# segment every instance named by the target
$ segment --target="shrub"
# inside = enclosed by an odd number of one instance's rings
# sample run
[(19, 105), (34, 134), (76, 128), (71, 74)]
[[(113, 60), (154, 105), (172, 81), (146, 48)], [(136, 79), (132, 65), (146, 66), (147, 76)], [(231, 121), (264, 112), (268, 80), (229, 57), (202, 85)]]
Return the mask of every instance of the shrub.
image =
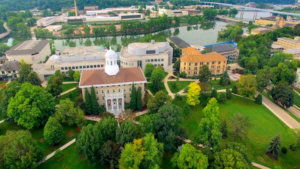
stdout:
[(238, 94), (236, 93), (238, 93), (237, 86), (235, 84), (232, 89), (232, 93)]
[(185, 72), (181, 72), (180, 75), (180, 77), (185, 78), (187, 77), (187, 74)]
[(226, 96), (227, 98), (226, 93), (221, 93), (219, 94), (217, 99), (219, 103), (225, 103), (226, 101)]
[(47, 122), (44, 128), (44, 137), (47, 143), (51, 145), (57, 144), (63, 139), (64, 135), (63, 128), (61, 124), (60, 124), (56, 118), (52, 117), (50, 117)]
[(285, 154), (286, 154), (288, 150), (287, 149), (286, 147), (282, 147), (281, 150), (282, 153)]
[(261, 105), (262, 103), (262, 95), (260, 93), (255, 99), (255, 101), (256, 103)]
[(297, 149), (295, 145), (291, 144), (289, 147), (291, 151), (296, 151), (296, 149)]
[(228, 87), (226, 90), (226, 97), (227, 99), (231, 99), (232, 98), (232, 94), (230, 89)]

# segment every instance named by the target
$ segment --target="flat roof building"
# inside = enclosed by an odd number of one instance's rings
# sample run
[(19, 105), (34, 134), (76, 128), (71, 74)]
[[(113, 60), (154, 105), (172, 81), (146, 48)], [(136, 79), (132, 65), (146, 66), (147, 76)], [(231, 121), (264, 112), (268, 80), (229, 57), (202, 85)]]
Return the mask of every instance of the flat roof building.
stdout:
[(203, 54), (194, 48), (190, 47), (186, 48), (182, 48), (182, 57), (179, 59), (181, 60), (180, 67), (180, 72), (184, 72), (189, 76), (199, 76), (201, 67), (205, 65), (207, 65), (212, 74), (221, 74), (225, 72), (226, 70), (227, 63), (227, 59), (222, 55), (216, 52), (212, 52), (204, 54)]
[(159, 66), (163, 67), (165, 71), (169, 70), (172, 64), (173, 54), (173, 49), (169, 44), (168, 42), (155, 42), (153, 41), (149, 43), (132, 43), (127, 46), (129, 47), (123, 47), (121, 51), (120, 59), (121, 67), (141, 67), (143, 71), (144, 70), (146, 66), (146, 64), (150, 63), (154, 65), (155, 66)]
[(48, 40), (29, 40), (22, 42), (17, 45), (13, 47), (5, 53), (8, 61), (17, 61), (21, 62), (21, 60), (25, 61), (28, 64), (35, 64), (44, 62), (47, 56), (48, 56), (51, 54), (49, 42)]
[(58, 55), (53, 55), (48, 59), (46, 63), (42, 64), (35, 64), (32, 66), (34, 71), (36, 71), (39, 76), (42, 80), (46, 79), (50, 76), (54, 74), (56, 70), (60, 70), (62, 73), (66, 73), (69, 69), (71, 69), (75, 71), (81, 71), (86, 70), (103, 68), (105, 64), (105, 56), (106, 50), (100, 50), (99, 47), (95, 46), (92, 46), (88, 47), (82, 47), (66, 48), (58, 52)]

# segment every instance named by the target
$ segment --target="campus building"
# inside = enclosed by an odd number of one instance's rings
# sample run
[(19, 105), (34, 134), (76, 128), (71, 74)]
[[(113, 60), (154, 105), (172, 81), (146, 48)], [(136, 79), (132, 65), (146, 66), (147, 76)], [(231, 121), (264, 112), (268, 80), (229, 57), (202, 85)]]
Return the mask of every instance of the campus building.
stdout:
[(295, 49), (300, 48), (300, 37), (295, 37), (294, 39), (283, 37), (282, 38), (278, 38), (277, 42), (274, 42), (274, 44), (282, 46), (285, 49)]
[(15, 61), (8, 61), (3, 64), (0, 64), (0, 77), (1, 77), (0, 79), (14, 79), (18, 77), (18, 73), (20, 69), (20, 67), (21, 67), (19, 62)]
[(239, 49), (235, 46), (233, 44), (225, 43), (221, 43), (217, 44), (209, 45), (205, 48), (208, 52), (216, 52), (222, 55), (227, 58), (228, 62), (237, 62), (239, 57)]
[(125, 103), (130, 103), (131, 88), (133, 84), (137, 89), (140, 87), (142, 92), (142, 100), (143, 100), (145, 88), (145, 84), (147, 81), (140, 67), (135, 67), (119, 68), (118, 63), (118, 55), (114, 51), (110, 50), (105, 54), (105, 59), (106, 64), (104, 69), (86, 70), (82, 72), (80, 81), (79, 86), (82, 90), (83, 96), (86, 88), (90, 92), (91, 88), (94, 87), (99, 105), (103, 105), (106, 107), (106, 111), (118, 116), (121, 112), (125, 110)]
[(49, 55), (51, 54), (49, 42), (48, 40), (29, 40), (22, 42), (17, 45), (13, 47), (5, 53), (8, 61), (17, 61), (21, 62), (22, 60), (28, 64), (36, 64), (44, 62), (47, 56), (51, 56)]
[(300, 24), (299, 22), (291, 20), (290, 18), (290, 20), (286, 20), (282, 17), (278, 16), (273, 16), (269, 17), (263, 17), (256, 20), (255, 19), (255, 24), (261, 25), (264, 26), (271, 26), (272, 24), (273, 28), (293, 27), (296, 26), (298, 24)]
[(172, 64), (173, 54), (173, 49), (169, 44), (168, 42), (155, 42), (153, 41), (149, 43), (132, 43), (127, 46), (129, 47), (123, 47), (121, 51), (120, 59), (121, 67), (139, 67), (143, 69), (141, 70), (145, 70), (146, 64), (150, 63), (154, 65), (155, 66), (159, 66), (163, 67), (165, 71), (169, 70)]
[(89, 47), (79, 47), (67, 48), (60, 50), (62, 51), (57, 52), (57, 55), (53, 55), (48, 59), (46, 63), (42, 64), (35, 64), (32, 66), (34, 71), (36, 71), (39, 76), (42, 80), (46, 79), (50, 76), (54, 74), (56, 70), (60, 70), (63, 73), (67, 73), (69, 69), (82, 72), (84, 70), (88, 70), (95, 69), (104, 68), (105, 62), (105, 56), (106, 50), (102, 49), (98, 49), (100, 48), (96, 46), (91, 46)]
[(204, 54), (203, 54), (196, 49), (191, 47), (187, 47), (189, 48), (183, 48), (182, 51), (182, 57), (179, 59), (181, 60), (180, 67), (180, 72), (184, 72), (189, 76), (198, 76), (200, 72), (200, 68), (204, 65), (208, 66), (212, 74), (221, 74), (225, 72), (226, 71), (227, 63), (227, 58), (220, 54), (216, 52), (212, 52)]

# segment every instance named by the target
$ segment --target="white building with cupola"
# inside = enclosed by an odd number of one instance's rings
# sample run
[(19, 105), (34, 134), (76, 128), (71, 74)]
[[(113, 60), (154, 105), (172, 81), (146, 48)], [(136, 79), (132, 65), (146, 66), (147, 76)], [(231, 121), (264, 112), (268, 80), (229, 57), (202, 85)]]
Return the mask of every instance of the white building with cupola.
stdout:
[(105, 53), (105, 64), (104, 68), (98, 68), (91, 70), (83, 70), (81, 74), (81, 78), (78, 87), (82, 89), (82, 94), (84, 95), (86, 89), (90, 92), (91, 88), (94, 87), (99, 105), (105, 105), (106, 111), (118, 116), (121, 112), (125, 110), (125, 103), (130, 104), (130, 99), (132, 84), (137, 88), (135, 89), (141, 88), (142, 94), (142, 100), (144, 100), (145, 90), (145, 85), (147, 81), (141, 68), (139, 67), (119, 67), (118, 63), (119, 61), (119, 57), (117, 53), (110, 49)]

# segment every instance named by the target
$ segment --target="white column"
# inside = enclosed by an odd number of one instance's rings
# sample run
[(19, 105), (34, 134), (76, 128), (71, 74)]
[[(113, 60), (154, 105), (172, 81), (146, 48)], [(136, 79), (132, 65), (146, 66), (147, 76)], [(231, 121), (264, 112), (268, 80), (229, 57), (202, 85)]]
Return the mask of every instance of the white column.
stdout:
[(106, 110), (109, 111), (108, 106), (108, 102), (107, 104), (108, 101), (106, 95), (105, 98), (105, 102)]
[(121, 97), (122, 101), (122, 112), (124, 109), (124, 103), (125, 105), (124, 97), (124, 93), (122, 99)]
[(117, 98), (117, 110), (119, 110), (119, 100), (117, 96), (116, 100)]

